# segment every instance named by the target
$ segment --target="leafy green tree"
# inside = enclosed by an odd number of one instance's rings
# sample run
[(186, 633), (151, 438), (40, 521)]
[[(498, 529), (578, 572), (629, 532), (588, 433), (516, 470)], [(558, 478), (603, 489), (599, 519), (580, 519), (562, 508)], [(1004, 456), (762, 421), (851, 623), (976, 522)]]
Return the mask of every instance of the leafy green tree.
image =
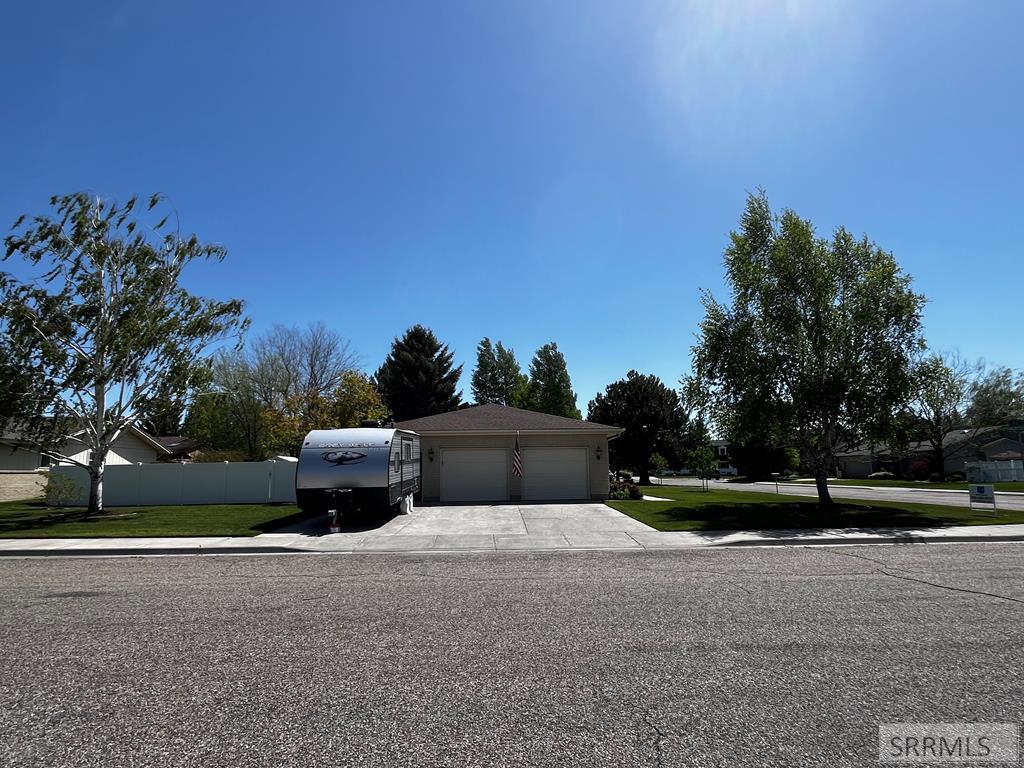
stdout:
[(416, 325), (406, 331), (403, 337), (395, 339), (390, 353), (374, 377), (374, 384), (395, 420), (402, 421), (454, 410), (460, 406), (462, 392), (456, 389), (463, 366), (453, 367), (453, 353), (437, 339), (433, 332), (421, 325)]
[(328, 395), (298, 393), (288, 396), (281, 405), (266, 409), (263, 414), (263, 421), (266, 431), (265, 442), (267, 450), (297, 455), (304, 437), (310, 430), (358, 427), (364, 420), (378, 420), (387, 416), (387, 412), (375, 388), (365, 376), (355, 371), (345, 371), (336, 390)]
[(336, 427), (340, 428), (357, 427), (365, 420), (381, 420), (387, 417), (388, 411), (376, 389), (368, 377), (356, 371), (348, 371), (342, 377), (341, 383), (331, 399), (332, 416)]
[(212, 359), (204, 395), (187, 416), (183, 430), (201, 445), (205, 455), (224, 456), (252, 461), (264, 459), (268, 452), (291, 451), (293, 443), (285, 426), (300, 430), (305, 414), (320, 413), (351, 373), (357, 375), (358, 358), (347, 339), (319, 322), (304, 327), (275, 325), (260, 335), (250, 339), (243, 349), (218, 354)]
[(576, 406), (576, 395), (573, 391), (564, 356), (559, 350), (555, 342), (549, 342), (538, 349), (530, 365), (529, 384), (526, 407), (535, 411), (576, 419), (582, 419), (581, 413)]
[(655, 473), (659, 476), (668, 468), (668, 461), (665, 457), (658, 453), (654, 453), (649, 458), (649, 463), (654, 469)]
[(691, 442), (691, 436), (688, 431), (688, 419), (677, 392), (669, 388), (654, 375), (642, 375), (631, 369), (625, 378), (608, 385), (604, 393), (598, 393), (588, 406), (588, 421), (612, 425), (623, 428), (623, 434), (609, 444), (609, 460), (613, 469), (630, 468), (639, 474), (641, 484), (649, 484), (652, 454), (660, 454), (671, 464), (680, 465)]
[(970, 393), (970, 401), (966, 413), (966, 420), (974, 427), (1003, 425), (1015, 420), (1024, 419), (1024, 371), (1019, 370), (1015, 372), (1008, 367), (997, 367), (972, 382)]
[[(167, 214), (157, 219), (160, 196), (151, 197), (141, 219), (134, 216), (138, 200), (134, 196), (123, 205), (79, 194), (51, 198), (52, 216), (19, 217), (5, 241), (5, 260), (19, 255), (42, 275), (38, 281), (22, 282), (7, 274), (0, 276), (3, 323), (20, 369), (33, 369), (43, 385), (20, 415), (22, 433), (50, 458), (84, 467), (90, 477), (89, 512), (94, 515), (103, 509), (103, 468), (112, 444), (153, 402), (178, 403), (187, 400), (204, 370), (203, 355), (210, 346), (244, 330), (241, 301), (218, 301), (192, 295), (179, 284), (182, 271), (194, 261), (221, 261), (225, 255), (223, 247), (201, 243), (195, 235), (180, 236), (177, 220), (169, 227)], [(70, 428), (89, 451), (89, 459), (83, 463), (61, 453), (59, 447)]]
[(32, 368), (18, 362), (17, 358), (10, 346), (6, 334), (0, 329), (0, 433), (8, 423), (16, 419), (22, 414), (31, 409), (31, 401), (40, 385), (46, 386), (44, 382), (39, 381)]
[(477, 347), (477, 364), (472, 377), (471, 384), (475, 402), (479, 404), (491, 403), (522, 408), (525, 404), (528, 391), (529, 379), (521, 370), (513, 350), (505, 347), (500, 341), (493, 346), (490, 339), (485, 337)]
[(265, 410), (276, 402), (276, 390), (262, 391), (258, 374), (242, 351), (236, 350), (218, 352), (209, 362), (204, 378), (207, 383), (193, 400), (184, 419), (183, 432), (197, 442), (205, 453), (258, 462), (266, 457), (266, 428), (264, 417)]
[(144, 408), (140, 409), (138, 426), (153, 436), (169, 435), (180, 435), (184, 417), (185, 404), (182, 400), (171, 399), (173, 400), (149, 401)]
[(725, 253), (725, 267), (732, 296), (730, 305), (719, 303), (707, 292), (702, 299), (706, 311), (693, 357), (695, 390), (722, 433), (743, 441), (770, 418), (779, 433), (789, 435), (815, 477), (820, 503), (825, 509), (832, 505), (826, 478), (834, 466), (837, 446), (858, 444), (867, 437), (885, 438), (912, 394), (911, 362), (923, 345), (919, 326), (924, 297), (912, 291), (910, 278), (902, 272), (893, 257), (865, 238), (857, 240), (840, 226), (829, 239), (817, 237), (812, 224), (788, 210), (774, 217), (763, 192), (748, 197), (745, 211)]
[(718, 459), (713, 449), (705, 444), (694, 448), (688, 453), (687, 460), (688, 469), (702, 481), (704, 490), (708, 490), (708, 480), (716, 475), (718, 468)]
[(940, 481), (945, 481), (945, 465), (948, 438), (953, 432), (965, 430), (965, 415), (969, 401), (973, 373), (977, 371), (977, 365), (973, 367), (956, 357), (933, 354), (924, 357), (913, 367), (914, 395), (908, 406), (910, 429), (932, 448), (932, 471)]

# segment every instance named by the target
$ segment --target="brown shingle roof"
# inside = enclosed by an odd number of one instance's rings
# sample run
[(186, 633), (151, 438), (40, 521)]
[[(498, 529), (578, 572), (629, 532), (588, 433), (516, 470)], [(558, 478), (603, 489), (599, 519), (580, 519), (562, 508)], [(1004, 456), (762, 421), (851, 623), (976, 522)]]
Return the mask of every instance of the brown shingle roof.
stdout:
[(578, 431), (613, 433), (621, 432), (621, 428), (495, 404), (485, 404), (396, 423), (395, 427), (423, 433), (468, 431), (472, 432), (559, 431)]

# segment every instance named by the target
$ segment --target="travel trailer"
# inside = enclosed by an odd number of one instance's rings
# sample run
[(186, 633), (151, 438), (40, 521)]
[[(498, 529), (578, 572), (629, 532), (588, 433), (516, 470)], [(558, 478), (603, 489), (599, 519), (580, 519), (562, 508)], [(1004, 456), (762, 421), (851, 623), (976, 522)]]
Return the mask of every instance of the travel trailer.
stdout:
[(421, 488), (420, 436), (414, 432), (391, 428), (352, 428), (310, 431), (303, 440), (296, 473), (296, 502), (302, 511), (315, 512), (336, 510), (341, 514), (355, 510), (380, 511), (397, 507), (400, 512), (411, 512), (413, 495)]

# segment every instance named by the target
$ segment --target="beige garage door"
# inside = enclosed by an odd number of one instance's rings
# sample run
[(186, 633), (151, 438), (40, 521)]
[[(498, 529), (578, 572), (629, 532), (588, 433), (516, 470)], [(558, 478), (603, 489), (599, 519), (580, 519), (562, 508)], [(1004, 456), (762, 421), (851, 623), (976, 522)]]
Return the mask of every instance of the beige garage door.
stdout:
[(530, 448), (523, 451), (523, 499), (531, 500), (590, 499), (587, 468), (587, 448)]
[(440, 497), (442, 502), (487, 501), (502, 501), (508, 499), (508, 451), (504, 449), (442, 449), (441, 454), (441, 478)]

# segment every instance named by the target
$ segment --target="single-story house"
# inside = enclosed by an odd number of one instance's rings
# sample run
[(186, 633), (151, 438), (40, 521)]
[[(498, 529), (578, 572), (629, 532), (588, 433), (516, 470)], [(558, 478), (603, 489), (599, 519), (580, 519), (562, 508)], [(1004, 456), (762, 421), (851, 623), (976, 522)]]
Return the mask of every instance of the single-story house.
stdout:
[[(621, 428), (494, 404), (485, 404), (396, 423), (395, 427), (414, 431), (421, 436), (422, 476), (422, 496), (425, 501), (464, 502), (575, 500), (606, 499), (609, 493), (608, 442), (624, 432)], [(522, 477), (514, 472), (513, 457), (517, 436), (521, 453)]]
[[(944, 453), (943, 460), (945, 474), (964, 473), (966, 462), (1003, 460), (1020, 458), (1022, 450), (1019, 430), (1003, 427), (981, 427), (956, 430), (946, 435), (943, 442)], [(911, 477), (914, 473), (913, 467), (923, 462), (930, 462), (934, 456), (934, 450), (929, 442), (912, 442), (906, 449), (898, 451), (886, 445), (867, 444), (838, 452), (836, 456), (837, 471), (840, 477), (862, 479), (877, 471), (889, 471), (900, 477)]]
[[(122, 464), (153, 463), (171, 454), (172, 451), (146, 432), (136, 427), (129, 427), (122, 432), (114, 442), (107, 457), (105, 466)], [(27, 444), (15, 432), (5, 432), (0, 437), (0, 472), (29, 472), (49, 466), (51, 462), (49, 458)], [(89, 450), (79, 438), (80, 432), (69, 437), (60, 449), (60, 453), (81, 462), (86, 463), (89, 457)]]

